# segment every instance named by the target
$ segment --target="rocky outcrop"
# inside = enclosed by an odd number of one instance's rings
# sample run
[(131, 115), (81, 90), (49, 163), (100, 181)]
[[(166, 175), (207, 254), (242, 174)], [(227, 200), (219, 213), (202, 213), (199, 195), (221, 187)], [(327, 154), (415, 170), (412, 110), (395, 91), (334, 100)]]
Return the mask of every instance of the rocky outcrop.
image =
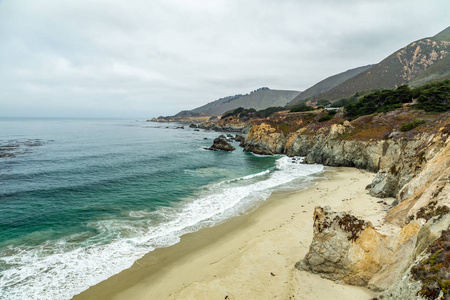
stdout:
[(245, 145), (245, 137), (241, 135), (236, 134), (235, 138), (235, 142), (236, 141), (240, 143), (239, 145), (240, 147), (244, 147)]
[(263, 123), (261, 124), (252, 126), (248, 133), (246, 138), (244, 147), (244, 151), (250, 152), (254, 152), (258, 154), (266, 153), (271, 155), (274, 153), (283, 153), (286, 142), (286, 137), (283, 133), (277, 132), (275, 128), (268, 124)]
[(209, 148), (204, 148), (207, 150), (218, 151), (216, 150), (230, 151), (234, 151), (235, 149), (227, 140), (225, 136), (224, 135), (220, 135), (219, 137), (214, 139), (213, 145)]
[(208, 121), (206, 121), (199, 124), (198, 127), (199, 128), (208, 130), (212, 130), (222, 132), (242, 132), (247, 125), (246, 123), (234, 124), (226, 124), (216, 123)]
[[(446, 145), (450, 130), (450, 114), (444, 114), (439, 118), (430, 121), (424, 130), (415, 130), (408, 132), (399, 132), (400, 125), (397, 120), (402, 118), (406, 121), (421, 116), (419, 112), (412, 112), (406, 109), (375, 116), (365, 116), (351, 122), (345, 121), (324, 125), (312, 122), (306, 124), (294, 132), (279, 130), (276, 125), (269, 123), (254, 124), (248, 132), (245, 143), (245, 151), (252, 151), (261, 149), (275, 154), (279, 153), (291, 156), (305, 156), (304, 163), (318, 163), (331, 166), (337, 166), (356, 167), (378, 173), (370, 188), (371, 194), (378, 197), (397, 197), (399, 203), (418, 192), (419, 187), (423, 187), (422, 180), (438, 180), (430, 174), (448, 173), (448, 166), (450, 159), (440, 158), (441, 164), (431, 166), (428, 162), (445, 152), (448, 156), (449, 151)], [(424, 167), (428, 171), (419, 176)]]
[(303, 260), (297, 263), (297, 268), (319, 273), (326, 278), (354, 285), (367, 286), (375, 290), (384, 290), (400, 277), (409, 266), (414, 256), (414, 246), (416, 242), (420, 227), (419, 223), (413, 222), (406, 226), (394, 236), (387, 236), (376, 231), (370, 222), (366, 222), (346, 213), (331, 211), (330, 207), (316, 207), (314, 214), (314, 236), (309, 251)]

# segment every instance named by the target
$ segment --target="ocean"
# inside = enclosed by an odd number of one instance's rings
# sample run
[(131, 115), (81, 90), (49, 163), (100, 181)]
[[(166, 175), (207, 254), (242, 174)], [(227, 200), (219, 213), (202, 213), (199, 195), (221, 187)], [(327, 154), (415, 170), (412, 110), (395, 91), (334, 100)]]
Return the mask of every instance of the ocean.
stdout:
[(297, 190), (305, 188), (311, 180), (321, 176), (324, 166), (299, 164), (300, 160), (282, 156), (264, 157), (244, 152), (234, 143), (237, 151), (229, 152), (205, 150), (220, 133), (189, 128), (180, 129), (176, 123), (163, 124), (129, 120), (74, 119), (28, 119), (0, 118), (0, 299), (67, 299), (127, 268), (149, 251), (177, 243), (182, 235), (218, 224), (233, 216), (244, 214), (256, 208), (276, 190)]

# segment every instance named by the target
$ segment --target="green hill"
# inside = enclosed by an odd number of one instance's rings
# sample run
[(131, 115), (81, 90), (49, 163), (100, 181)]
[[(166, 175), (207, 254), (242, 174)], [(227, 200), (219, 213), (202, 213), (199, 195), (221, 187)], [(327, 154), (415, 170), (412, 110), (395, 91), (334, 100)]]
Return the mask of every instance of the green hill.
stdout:
[[(348, 97), (360, 91), (379, 89), (391, 89), (401, 85), (407, 84), (412, 81), (431, 66), (445, 58), (450, 50), (450, 26), (433, 37), (418, 40), (395, 52), (379, 63), (324, 93), (320, 94), (316, 99), (326, 99), (333, 100)], [(427, 75), (422, 75), (429, 79), (442, 77), (431, 73), (435, 69), (431, 69)], [(441, 70), (447, 65), (444, 63), (436, 68), (440, 73), (445, 74), (446, 70)], [(421, 83), (426, 82), (425, 78)]]
[[(284, 106), (300, 93), (299, 91), (277, 90), (273, 90), (266, 88), (262, 88), (245, 95), (238, 95), (225, 97), (189, 111), (187, 113), (198, 114), (208, 116), (219, 116), (226, 112), (240, 107), (245, 108), (253, 108), (257, 110), (262, 110), (269, 107), (280, 106)], [(186, 115), (186, 111), (182, 112)]]
[(290, 102), (289, 101), (288, 105), (294, 105), (299, 101), (313, 97), (325, 92), (335, 87), (351, 78), (372, 67), (374, 65), (368, 65), (366, 66), (360, 67), (353, 69), (348, 70), (344, 72), (331, 76), (319, 82), (301, 93)]

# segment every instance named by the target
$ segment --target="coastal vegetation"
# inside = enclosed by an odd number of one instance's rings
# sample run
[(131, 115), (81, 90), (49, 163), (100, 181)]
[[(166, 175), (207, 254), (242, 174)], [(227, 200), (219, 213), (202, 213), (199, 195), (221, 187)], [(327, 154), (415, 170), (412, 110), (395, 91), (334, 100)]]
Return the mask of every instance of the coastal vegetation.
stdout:
[[(345, 106), (346, 116), (350, 118), (354, 118), (378, 112), (388, 112), (400, 108), (406, 103), (414, 103), (416, 99), (417, 103), (413, 106), (418, 109), (422, 109), (429, 112), (444, 112), (450, 110), (450, 80), (444, 80), (444, 81), (423, 85), (413, 89), (409, 88), (407, 85), (401, 86), (396, 89), (384, 90), (374, 92), (365, 96), (364, 96), (354, 103), (350, 103)], [(348, 102), (352, 102), (349, 98)]]
[(426, 121), (419, 119), (417, 119), (412, 122), (408, 123), (405, 124), (400, 127), (400, 131), (404, 132), (409, 131), (419, 126), (420, 125), (425, 123)]
[(450, 280), (448, 276), (450, 269), (450, 230), (446, 231), (443, 231), (441, 237), (435, 241), (429, 246), (427, 251), (428, 257), (424, 259), (411, 269), (412, 277), (416, 280), (422, 282), (422, 288), (416, 293), (429, 300), (437, 300), (442, 293), (441, 299), (450, 300)]
[(291, 112), (302, 112), (311, 111), (315, 110), (315, 108), (302, 103), (302, 104), (297, 105), (293, 107), (290, 111)]

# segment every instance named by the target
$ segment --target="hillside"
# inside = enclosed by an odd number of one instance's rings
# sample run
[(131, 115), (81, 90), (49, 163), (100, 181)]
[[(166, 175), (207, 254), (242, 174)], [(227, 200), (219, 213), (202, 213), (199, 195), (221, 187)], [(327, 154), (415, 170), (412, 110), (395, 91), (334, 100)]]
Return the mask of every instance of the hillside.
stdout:
[(335, 87), (353, 77), (365, 71), (374, 65), (368, 65), (366, 66), (360, 67), (352, 69), (346, 71), (329, 77), (319, 82), (301, 93), (291, 101), (287, 105), (293, 105), (302, 100), (307, 99), (325, 92)]
[[(450, 26), (433, 37), (418, 40), (395, 52), (379, 63), (372, 67), (324, 93), (316, 97), (319, 99), (325, 99), (334, 100), (350, 96), (360, 91), (376, 89), (388, 89), (409, 83), (434, 64), (445, 58), (450, 50)], [(427, 82), (426, 78), (433, 79), (435, 75), (431, 72), (432, 68), (421, 83)], [(443, 65), (436, 67), (437, 71), (445, 73), (448, 69), (442, 71), (441, 68), (446, 66), (445, 62)], [(436, 78), (441, 77), (436, 74)]]
[(253, 108), (257, 110), (260, 110), (275, 106), (284, 106), (301, 92), (297, 91), (276, 90), (266, 89), (260, 89), (249, 94), (223, 98), (207, 104), (201, 107), (191, 110), (192, 113), (198, 113), (209, 116), (218, 116), (228, 111), (239, 107), (248, 108)]
[(407, 84), (414, 87), (434, 81), (441, 81), (446, 79), (450, 79), (450, 55), (446, 55), (444, 58), (436, 62), (427, 69), (421, 73)]

